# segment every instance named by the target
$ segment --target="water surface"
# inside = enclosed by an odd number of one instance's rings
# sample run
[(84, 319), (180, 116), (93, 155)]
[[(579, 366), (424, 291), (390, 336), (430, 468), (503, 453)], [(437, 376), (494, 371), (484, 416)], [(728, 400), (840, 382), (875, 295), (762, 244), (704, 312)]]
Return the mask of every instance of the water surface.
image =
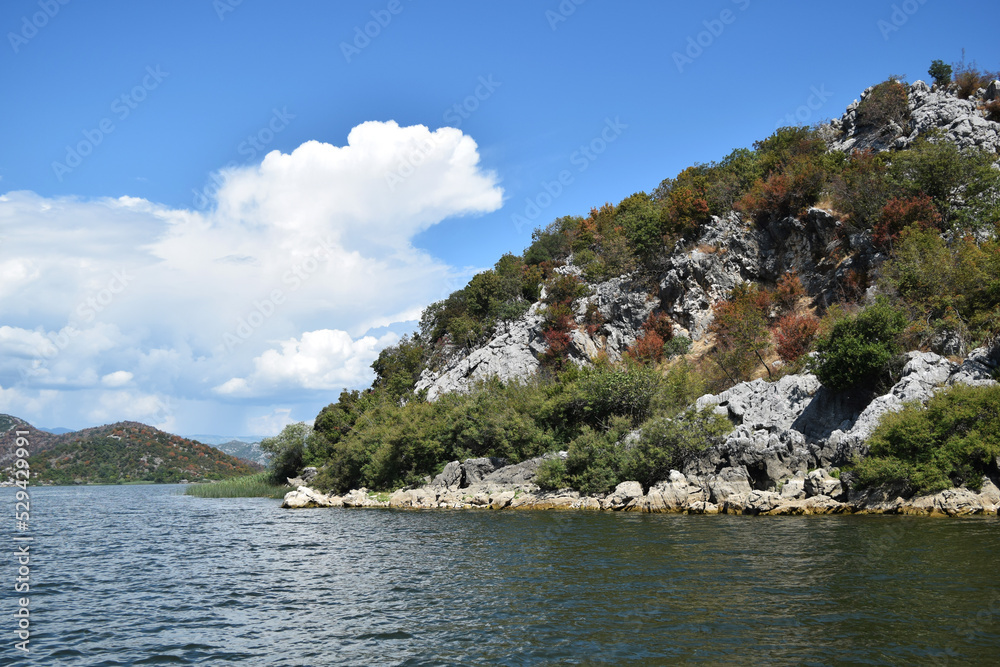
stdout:
[[(13, 647), (13, 618), (0, 623), (0, 663), (15, 665), (164, 665), (701, 664), (842, 665), (853, 664), (998, 664), (1000, 660), (1000, 522), (996, 517), (964, 520), (905, 517), (745, 517), (619, 514), (582, 512), (401, 511), (376, 509), (281, 510), (278, 501), (259, 499), (205, 499), (183, 496), (178, 486), (32, 488), (32, 652), (26, 660)], [(10, 556), (2, 564), (4, 609), (14, 609), (15, 564)], [(3, 526), (5, 543), (11, 544), (12, 526)], [(13, 489), (0, 491), (13, 506)]]

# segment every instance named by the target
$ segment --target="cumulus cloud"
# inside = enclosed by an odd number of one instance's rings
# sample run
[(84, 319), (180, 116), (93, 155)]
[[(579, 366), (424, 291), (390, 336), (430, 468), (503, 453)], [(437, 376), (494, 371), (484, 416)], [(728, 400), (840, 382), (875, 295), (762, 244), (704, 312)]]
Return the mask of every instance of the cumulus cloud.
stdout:
[(254, 373), (248, 378), (232, 378), (214, 389), (218, 394), (234, 396), (244, 396), (273, 393), (276, 389), (291, 388), (334, 390), (358, 385), (370, 376), (369, 368), (381, 349), (399, 341), (398, 336), (390, 333), (378, 338), (367, 336), (355, 340), (345, 331), (324, 329), (302, 333), (301, 339), (293, 338), (280, 342), (280, 349), (270, 349), (254, 359)]
[[(65, 418), (118, 419), (117, 409), (167, 423), (173, 404), (263, 396), (290, 389), (322, 391), (367, 383), (372, 359), (393, 337), (365, 335), (370, 329), (413, 319), (451, 284), (455, 270), (411, 244), (415, 235), (448, 217), (483, 214), (500, 208), (503, 196), (496, 175), (481, 168), (476, 142), (455, 128), (401, 127), (391, 122), (366, 122), (352, 129), (343, 147), (309, 140), (288, 154), (272, 151), (259, 164), (225, 171), (214, 205), (205, 212), (177, 209), (132, 197), (85, 200), (73, 197), (45, 198), (31, 192), (8, 192), (0, 198), (0, 239), (6, 251), (0, 261), (0, 382), (40, 399), (42, 391), (77, 392), (58, 396)], [(126, 411), (125, 395), (137, 398), (139, 407)], [(128, 386), (140, 393), (107, 391)]]
[(115, 371), (115, 372), (104, 375), (101, 379), (103, 385), (107, 387), (120, 387), (128, 384), (134, 377), (133, 373), (126, 371)]

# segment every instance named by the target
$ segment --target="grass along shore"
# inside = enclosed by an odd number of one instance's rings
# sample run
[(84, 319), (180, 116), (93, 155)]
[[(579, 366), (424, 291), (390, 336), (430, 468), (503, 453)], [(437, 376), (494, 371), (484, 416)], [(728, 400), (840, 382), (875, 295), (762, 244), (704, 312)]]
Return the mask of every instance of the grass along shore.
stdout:
[(292, 488), (287, 485), (277, 485), (270, 481), (270, 473), (263, 471), (252, 475), (229, 479), (220, 482), (193, 484), (185, 488), (185, 494), (205, 498), (230, 498), (247, 497), (282, 498)]

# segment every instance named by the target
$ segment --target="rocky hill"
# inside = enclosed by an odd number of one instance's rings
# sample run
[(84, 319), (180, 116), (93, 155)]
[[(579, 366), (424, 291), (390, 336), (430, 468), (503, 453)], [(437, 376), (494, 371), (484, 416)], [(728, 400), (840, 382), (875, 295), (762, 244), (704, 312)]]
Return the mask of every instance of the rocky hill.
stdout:
[[(786, 128), (713, 164), (691, 166), (655, 189), (539, 228), (522, 257), (508, 255), (449, 298), (426, 309), (419, 333), (380, 354), (372, 390), (345, 393), (317, 416), (315, 437), (299, 457), (315, 465), (311, 485), (287, 500), (289, 506), (390, 504), (403, 507), (519, 506), (773, 513), (846, 511), (995, 512), (1000, 501), (1000, 425), (986, 419), (983, 437), (932, 445), (955, 448), (949, 455), (896, 453), (880, 425), (901, 409), (912, 421), (926, 418), (908, 404), (925, 405), (959, 387), (994, 388), (1000, 359), (1000, 240), (998, 80), (970, 90), (889, 79), (865, 90), (840, 118), (815, 128)], [(940, 427), (945, 410), (935, 408), (933, 428), (962, 434), (977, 427), (975, 419)], [(363, 485), (383, 492), (410, 486), (385, 498), (356, 490)], [(993, 390), (973, 397), (986, 406), (1000, 398)], [(877, 455), (868, 448), (874, 433), (881, 433)]]
[(37, 430), (22, 420), (5, 415), (0, 417), (0, 425), (11, 427), (2, 434), (5, 470), (9, 473), (13, 450), (7, 445), (13, 445), (14, 430), (28, 430), (31, 455), (29, 462), (33, 482), (62, 484), (87, 483), (164, 482), (215, 480), (250, 474), (261, 470), (262, 466), (241, 460), (201, 443), (176, 436), (137, 422), (123, 422), (56, 435)]
[[(660, 273), (656, 292), (651, 292), (647, 283), (630, 274), (588, 286), (591, 295), (574, 301), (574, 319), (570, 355), (584, 365), (600, 351), (616, 362), (633, 343), (650, 313), (657, 309), (669, 315), (675, 324), (675, 334), (702, 340), (712, 320), (712, 308), (740, 282), (774, 284), (783, 275), (796, 272), (811, 296), (824, 306), (838, 301), (851, 275), (868, 275), (887, 257), (872, 241), (871, 235), (852, 228), (833, 211), (812, 207), (802, 216), (769, 217), (756, 225), (747, 225), (746, 217), (736, 212), (712, 217), (697, 236), (678, 240)], [(839, 119), (819, 128), (831, 150), (846, 153), (856, 150), (891, 151), (906, 150), (919, 137), (935, 130), (961, 148), (974, 147), (994, 153), (1000, 152), (1000, 123), (985, 119), (982, 104), (1000, 98), (1000, 80), (981, 90), (972, 99), (960, 99), (946, 90), (933, 90), (921, 80), (908, 85), (909, 122), (904, 128), (891, 121), (881, 126), (858, 125), (857, 108), (876, 88), (869, 86)], [(473, 349), (450, 356), (443, 366), (423, 371), (415, 388), (427, 391), (430, 400), (448, 392), (463, 391), (476, 382), (494, 375), (504, 380), (529, 377), (540, 369), (538, 358), (545, 350), (541, 298), (519, 319), (501, 324), (489, 340)], [(584, 320), (591, 303), (598, 308), (605, 323), (594, 334), (588, 334)], [(556, 272), (582, 276), (571, 256)]]

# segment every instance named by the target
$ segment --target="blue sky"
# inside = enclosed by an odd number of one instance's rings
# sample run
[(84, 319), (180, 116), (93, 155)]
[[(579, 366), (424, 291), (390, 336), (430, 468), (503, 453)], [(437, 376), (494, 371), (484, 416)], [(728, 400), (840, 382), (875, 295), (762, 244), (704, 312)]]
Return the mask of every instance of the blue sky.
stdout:
[(997, 6), (991, 2), (770, 2), (743, 0), (693, 3), (556, 0), (532, 2), (284, 2), (220, 0), (85, 3), (78, 0), (9, 0), (0, 7), (2, 82), (7, 101), (0, 110), (0, 409), (45, 426), (81, 427), (133, 418), (181, 433), (273, 433), (288, 421), (309, 420), (344, 387), (366, 387), (376, 352), (412, 328), (421, 308), (459, 287), (505, 252), (521, 252), (530, 242), (531, 227), (651, 188), (694, 162), (708, 162), (770, 134), (777, 126), (835, 118), (864, 88), (894, 73), (925, 80), (930, 60), (958, 61), (962, 49), (983, 68), (1000, 69), (1000, 49), (989, 19)]

